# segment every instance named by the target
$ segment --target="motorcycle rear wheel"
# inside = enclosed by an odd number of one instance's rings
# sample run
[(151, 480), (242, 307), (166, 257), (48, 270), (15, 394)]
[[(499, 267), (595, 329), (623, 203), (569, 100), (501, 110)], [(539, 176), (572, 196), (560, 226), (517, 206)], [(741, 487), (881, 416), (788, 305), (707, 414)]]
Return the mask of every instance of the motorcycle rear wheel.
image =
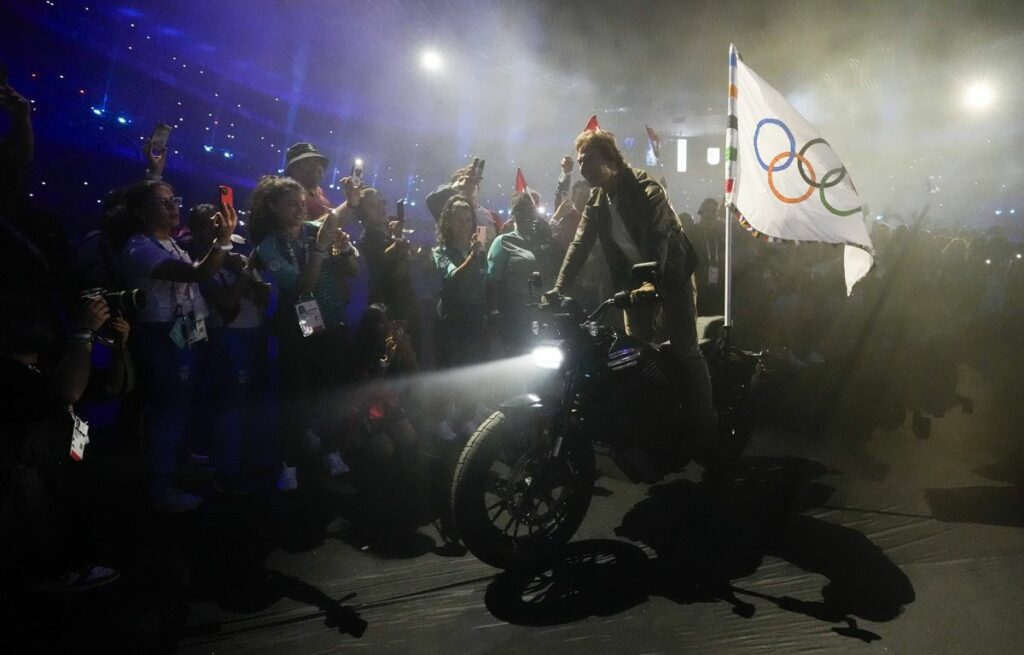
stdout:
[(506, 569), (541, 562), (556, 555), (575, 533), (587, 512), (592, 497), (595, 474), (594, 455), (592, 445), (584, 440), (563, 439), (561, 456), (544, 466), (548, 451), (544, 445), (555, 440), (543, 438), (544, 426), (531, 421), (511, 422), (501, 411), (493, 413), (472, 436), (460, 458), (452, 485), (451, 502), (454, 520), (465, 546), (482, 561), (493, 566)]

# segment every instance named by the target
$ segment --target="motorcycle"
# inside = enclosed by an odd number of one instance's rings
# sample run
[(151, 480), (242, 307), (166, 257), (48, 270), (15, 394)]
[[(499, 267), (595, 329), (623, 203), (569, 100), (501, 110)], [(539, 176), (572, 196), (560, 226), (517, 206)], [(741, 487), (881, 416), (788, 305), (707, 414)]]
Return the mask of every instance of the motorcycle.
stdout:
[[(450, 512), (464, 545), (480, 560), (501, 569), (537, 563), (553, 556), (571, 539), (587, 513), (599, 473), (636, 483), (651, 482), (685, 466), (693, 454), (681, 448), (680, 426), (686, 425), (686, 413), (672, 376), (677, 375), (670, 343), (650, 344), (624, 334), (600, 322), (609, 309), (631, 307), (630, 293), (620, 291), (587, 316), (572, 299), (537, 307), (544, 321), (534, 321), (534, 332), (541, 341), (532, 352), (533, 363), (554, 373), (541, 389), (506, 400), (473, 433), (459, 457), (450, 493)], [(737, 461), (747, 444), (753, 427), (751, 394), (759, 373), (760, 354), (740, 350), (730, 343), (721, 317), (698, 318), (699, 344), (711, 374), (714, 404), (718, 414), (718, 450), (727, 460)], [(634, 265), (633, 276), (639, 282), (657, 284), (655, 262)], [(638, 461), (666, 463), (659, 472), (637, 465)]]

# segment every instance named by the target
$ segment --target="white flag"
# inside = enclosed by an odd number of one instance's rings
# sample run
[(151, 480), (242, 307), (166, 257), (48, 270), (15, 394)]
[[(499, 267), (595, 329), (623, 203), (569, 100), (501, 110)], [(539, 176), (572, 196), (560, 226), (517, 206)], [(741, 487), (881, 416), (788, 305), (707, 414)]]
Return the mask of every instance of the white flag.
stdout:
[(774, 89), (739, 59), (735, 46), (730, 46), (729, 126), (727, 134), (726, 198), (740, 214), (746, 228), (775, 239), (804, 242), (820, 242), (845, 245), (845, 276), (848, 295), (873, 264), (873, 248), (864, 220), (864, 211), (850, 174), (828, 142)]

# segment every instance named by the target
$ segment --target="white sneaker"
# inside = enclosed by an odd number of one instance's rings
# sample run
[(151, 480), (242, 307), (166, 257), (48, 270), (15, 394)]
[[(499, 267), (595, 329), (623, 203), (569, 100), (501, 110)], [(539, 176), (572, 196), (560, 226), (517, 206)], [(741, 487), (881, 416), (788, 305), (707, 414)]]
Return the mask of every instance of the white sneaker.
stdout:
[(78, 592), (87, 591), (117, 581), (120, 576), (119, 572), (111, 568), (94, 565), (78, 571), (69, 572), (57, 579), (33, 585), (36, 590), (48, 592)]
[(322, 460), (322, 464), (327, 473), (332, 477), (337, 477), (350, 471), (350, 468), (342, 459), (338, 451), (333, 451), (323, 456)]
[(202, 500), (200, 497), (193, 495), (176, 488), (171, 487), (160, 497), (154, 500), (152, 504), (152, 509), (157, 512), (170, 514), (187, 512), (195, 509), (201, 504)]
[(276, 488), (280, 491), (292, 491), (298, 488), (297, 475), (297, 468), (288, 466), (283, 464), (279, 477), (276, 484)]

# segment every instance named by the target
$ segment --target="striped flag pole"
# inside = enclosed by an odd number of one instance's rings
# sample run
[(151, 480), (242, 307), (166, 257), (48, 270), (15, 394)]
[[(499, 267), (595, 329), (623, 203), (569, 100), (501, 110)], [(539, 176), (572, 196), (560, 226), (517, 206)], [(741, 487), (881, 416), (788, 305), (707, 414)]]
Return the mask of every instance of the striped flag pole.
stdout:
[(733, 196), (737, 163), (737, 140), (738, 126), (736, 112), (736, 101), (738, 93), (735, 76), (738, 54), (734, 44), (730, 44), (729, 53), (727, 119), (726, 141), (724, 162), (725, 166), (725, 196), (726, 206), (724, 287), (724, 323), (727, 335), (733, 323), (732, 316), (732, 301), (733, 211)]

